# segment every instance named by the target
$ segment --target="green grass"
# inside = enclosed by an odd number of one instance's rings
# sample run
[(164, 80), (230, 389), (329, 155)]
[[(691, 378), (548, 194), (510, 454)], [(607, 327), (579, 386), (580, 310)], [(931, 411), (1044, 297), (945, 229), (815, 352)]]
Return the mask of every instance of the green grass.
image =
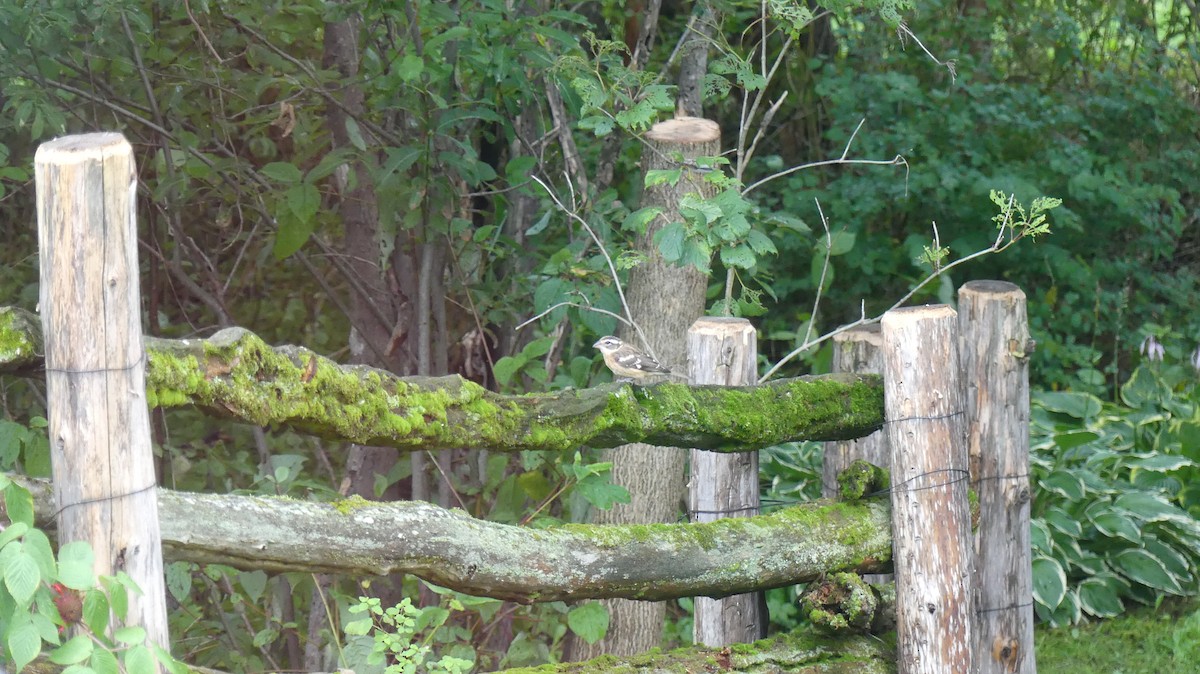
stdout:
[(1035, 635), (1037, 670), (1043, 674), (1193, 674), (1200, 671), (1200, 600), (1177, 600), (1166, 602), (1157, 609), (1148, 607), (1132, 610), (1117, 618), (1054, 630), (1039, 626)]

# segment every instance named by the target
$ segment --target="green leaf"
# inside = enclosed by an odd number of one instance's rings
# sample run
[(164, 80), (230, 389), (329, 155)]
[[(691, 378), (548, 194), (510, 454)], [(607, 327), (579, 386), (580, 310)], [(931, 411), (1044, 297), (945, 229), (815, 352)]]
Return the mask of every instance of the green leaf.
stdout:
[(653, 169), (647, 170), (644, 180), (644, 187), (650, 187), (665, 184), (676, 185), (682, 176), (682, 168), (677, 168), (673, 169)]
[(44, 532), (38, 529), (32, 529), (25, 535), (23, 543), (23, 550), (31, 556), (37, 564), (41, 578), (46, 579), (54, 578), (59, 576), (52, 546), (48, 538)]
[(1173, 575), (1168, 572), (1163, 562), (1144, 549), (1127, 549), (1109, 558), (1113, 567), (1131, 580), (1151, 588), (1174, 594), (1185, 594), (1183, 589)]
[(239, 584), (242, 586), (251, 602), (257, 603), (264, 593), (268, 579), (267, 573), (259, 570), (248, 572), (243, 572), (238, 575)]
[(1141, 535), (1138, 527), (1131, 518), (1118, 511), (1108, 510), (1091, 516), (1090, 521), (1101, 533), (1110, 538), (1121, 538), (1136, 544), (1141, 544)]
[(306, 221), (299, 220), (290, 210), (281, 211), (277, 218), (279, 229), (276, 235), (273, 248), (273, 253), (277, 260), (284, 260), (299, 250), (309, 239), (314, 229), (312, 220)]
[(720, 251), (721, 262), (728, 267), (735, 267), (743, 269), (749, 269), (753, 267), (757, 261), (756, 257), (748, 245), (744, 244), (740, 244), (733, 247), (722, 247)]
[(1058, 607), (1067, 593), (1067, 585), (1065, 572), (1059, 563), (1054, 559), (1038, 555), (1033, 561), (1032, 565), (1033, 595), (1035, 600), (1052, 610)]
[(34, 498), (28, 491), (12, 482), (4, 490), (4, 503), (10, 522), (34, 525)]
[(691, 266), (706, 274), (710, 273), (711, 267), (712, 248), (705, 242), (694, 238), (689, 238), (685, 240), (683, 254), (678, 263), (683, 266)]
[(1195, 465), (1193, 461), (1185, 457), (1176, 455), (1166, 454), (1157, 454), (1147, 457), (1137, 458), (1129, 461), (1129, 465), (1134, 468), (1159, 473), (1163, 473), (1178, 470), (1187, 467)]
[(300, 222), (306, 223), (312, 220), (320, 205), (320, 193), (313, 184), (305, 182), (292, 186), (285, 194), (285, 202)]
[(190, 595), (193, 580), (191, 570), (191, 563), (178, 561), (167, 565), (165, 572), (166, 586), (172, 597), (178, 602), (183, 603)]
[(22, 550), (8, 559), (3, 570), (5, 586), (19, 606), (28, 606), (41, 581), (41, 577), (37, 562), (32, 556)]
[(510, 356), (506, 356), (497, 360), (493, 366), (493, 374), (498, 385), (504, 386), (508, 386), (513, 377), (527, 362), (522, 358)]
[(425, 66), (424, 59), (415, 54), (406, 54), (396, 65), (395, 71), (397, 75), (403, 82), (410, 83), (417, 79), (424, 72)]
[(1072, 501), (1078, 501), (1082, 499), (1086, 491), (1085, 486), (1081, 478), (1074, 474), (1065, 470), (1055, 470), (1039, 482), (1042, 488), (1061, 495)]
[(86, 592), (84, 598), (82, 615), (84, 624), (95, 633), (106, 633), (110, 616), (110, 605), (108, 599), (104, 593), (98, 589), (93, 589)]
[(853, 233), (845, 231), (835, 231), (824, 236), (822, 242), (818, 245), (817, 249), (819, 253), (824, 254), (828, 247), (828, 254), (833, 257), (842, 255), (848, 253), (854, 248), (857, 236)]
[(351, 621), (344, 623), (343, 628), (344, 633), (349, 636), (363, 636), (371, 633), (373, 627), (373, 623), (372, 619), (368, 617), (359, 620)]
[(124, 660), (125, 670), (127, 674), (157, 674), (157, 663), (156, 659), (150, 651), (142, 643), (131, 647), (124, 655)]
[(260, 169), (260, 172), (267, 177), (278, 182), (289, 184), (301, 182), (302, 178), (302, 173), (294, 164), (287, 162), (273, 162), (267, 164)]
[(47, 654), (51, 662), (61, 665), (69, 665), (79, 663), (91, 656), (93, 649), (93, 642), (83, 634), (74, 637), (61, 646)]
[(138, 626), (123, 626), (115, 630), (112, 637), (118, 642), (126, 644), (140, 644), (145, 641), (147, 634), (145, 628)]
[(1099, 399), (1092, 395), (1083, 393), (1059, 391), (1035, 393), (1034, 400), (1046, 410), (1066, 414), (1079, 419), (1087, 419), (1095, 416), (1101, 411), (1102, 405)]
[(640, 234), (645, 231), (646, 226), (662, 213), (662, 209), (658, 207), (645, 207), (632, 212), (626, 216), (621, 226), (622, 230), (635, 232)]
[(570, 630), (590, 644), (594, 644), (604, 637), (609, 626), (610, 618), (608, 611), (603, 605), (596, 601), (590, 601), (569, 610), (567, 618)]
[(7, 627), (6, 634), (6, 642), (14, 670), (19, 672), (29, 663), (33, 661), (41, 651), (42, 640), (36, 628), (32, 623), (27, 613), (22, 612), (13, 616)]
[(366, 151), (367, 146), (357, 122), (353, 117), (347, 116), (345, 120), (345, 127), (350, 144), (360, 151)]
[(684, 253), (684, 244), (687, 234), (686, 226), (681, 222), (671, 222), (654, 233), (653, 241), (665, 261), (673, 263), (679, 261)]
[(89, 543), (82, 541), (73, 541), (61, 547), (59, 554), (58, 580), (69, 588), (82, 591), (90, 589), (95, 586), (94, 565), (94, 554)]
[(1093, 616), (1104, 618), (1117, 616), (1124, 611), (1124, 606), (1119, 596), (1107, 583), (1097, 579), (1090, 578), (1082, 580), (1078, 587), (1078, 594), (1082, 610)]
[(1078, 519), (1070, 515), (1060, 508), (1056, 507), (1052, 507), (1047, 510), (1043, 516), (1044, 521), (1049, 525), (1062, 532), (1074, 538), (1079, 538), (1082, 534), (1082, 527)]
[(778, 252), (772, 240), (764, 233), (756, 229), (752, 229), (747, 236), (747, 242), (755, 253), (759, 255), (770, 254), (777, 254)]
[(1054, 434), (1054, 442), (1060, 449), (1065, 450), (1084, 445), (1099, 439), (1099, 434), (1093, 431), (1081, 430), (1073, 430)]
[(611, 484), (607, 476), (595, 475), (589, 475), (578, 482), (576, 486), (577, 491), (590, 503), (595, 507), (602, 510), (607, 510), (617, 503), (629, 503), (631, 499), (629, 492), (623, 486)]
[(1146, 492), (1138, 491), (1131, 491), (1122, 494), (1116, 498), (1113, 504), (1116, 507), (1131, 513), (1147, 522), (1173, 521), (1190, 524), (1193, 520), (1185, 511), (1157, 496)]
[(95, 649), (90, 659), (91, 668), (98, 674), (119, 674), (120, 670), (118, 661), (116, 655), (110, 651), (105, 649)]

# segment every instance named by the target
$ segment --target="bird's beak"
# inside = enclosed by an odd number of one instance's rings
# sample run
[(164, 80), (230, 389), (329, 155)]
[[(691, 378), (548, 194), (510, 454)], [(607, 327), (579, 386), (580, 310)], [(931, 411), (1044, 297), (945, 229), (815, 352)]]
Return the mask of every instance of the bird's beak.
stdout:
[(593, 348), (599, 348), (602, 340), (598, 340), (593, 344)]

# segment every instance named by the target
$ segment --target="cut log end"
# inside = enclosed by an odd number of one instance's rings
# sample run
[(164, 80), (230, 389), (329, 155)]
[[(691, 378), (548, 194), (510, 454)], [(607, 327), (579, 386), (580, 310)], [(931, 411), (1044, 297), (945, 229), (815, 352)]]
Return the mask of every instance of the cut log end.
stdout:
[(902, 308), (891, 310), (884, 314), (881, 323), (886, 333), (888, 327), (901, 328), (924, 321), (954, 319), (958, 314), (952, 307), (942, 304)]
[(983, 295), (997, 297), (1010, 295), (1019, 300), (1025, 300), (1025, 294), (1020, 287), (1010, 282), (991, 280), (978, 280), (965, 283), (959, 290), (960, 297), (964, 295)]
[(877, 347), (882, 346), (882, 333), (880, 323), (872, 323), (854, 327), (832, 337), (835, 343), (853, 343), (860, 342), (869, 344)]
[(720, 137), (720, 127), (716, 122), (707, 119), (692, 117), (681, 117), (656, 123), (645, 135), (648, 140), (664, 143), (684, 144), (691, 143), (709, 143), (718, 141)]
[(111, 132), (99, 132), (67, 136), (42, 144), (37, 150), (35, 156), (35, 164), (69, 164), (92, 160), (98, 160), (115, 153), (132, 153), (131, 146), (122, 134)]

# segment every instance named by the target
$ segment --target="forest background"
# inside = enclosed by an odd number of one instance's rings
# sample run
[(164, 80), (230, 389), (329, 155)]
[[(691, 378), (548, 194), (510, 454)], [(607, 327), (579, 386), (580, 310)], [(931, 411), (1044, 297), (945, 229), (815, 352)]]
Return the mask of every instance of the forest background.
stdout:
[[(1053, 513), (1073, 516), (1122, 490), (1146, 489), (1184, 510), (1200, 508), (1200, 488), (1188, 486), (1200, 435), (1191, 364), (1198, 362), (1200, 241), (1194, 171), (1200, 164), (1200, 18), (1191, 2), (867, 0), (819, 7), (781, 0), (762, 2), (377, 2), (0, 2), (0, 229), (0, 295), (31, 310), (38, 296), (31, 157), (39, 143), (65, 133), (110, 129), (124, 133), (138, 151), (142, 290), (148, 335), (191, 338), (240, 324), (276, 344), (300, 344), (342, 361), (368, 363), (403, 375), (457, 373), (499, 390), (516, 392), (590, 386), (609, 378), (590, 344), (619, 328), (617, 318), (585, 307), (623, 314), (616, 283), (656, 253), (704, 271), (706, 307), (749, 317), (758, 325), (763, 373), (810, 337), (884, 310), (930, 274), (928, 248), (946, 247), (951, 260), (994, 245), (997, 189), (1027, 207), (1044, 194), (1063, 200), (1051, 213), (1052, 234), (954, 268), (917, 292), (911, 302), (953, 301), (953, 289), (970, 279), (1005, 279), (1025, 289), (1036, 348), (1030, 363), (1044, 448), (1041, 551), (1067, 581), (1056, 603), (1043, 596), (1038, 615), (1059, 624), (1114, 611), (1105, 591), (1117, 602), (1195, 592), (1195, 550), (1157, 551), (1180, 586), (1122, 572), (1109, 530), (1076, 531)], [(585, 518), (627, 496), (604, 479), (610, 464), (589, 453), (574, 458), (528, 453), (515, 459), (468, 452), (400, 459), (386, 450), (336, 447), (268, 429), (219, 426), (193, 413), (156, 411), (153, 420), (163, 485), (182, 489), (426, 499), (498, 521), (536, 526)], [(352, 583), (184, 566), (169, 570), (182, 659), (234, 670), (313, 666), (329, 654), (336, 629), (305, 617), (325, 592), (345, 611), (361, 589)], [(722, 177), (717, 198), (691, 204), (682, 222), (638, 246), (655, 213), (641, 209), (643, 132), (679, 109), (719, 121), (729, 153), (700, 167)], [(574, 635), (590, 641), (604, 621), (589, 608), (475, 603), (453, 613), (438, 637), (480, 667), (532, 664), (560, 657)], [(45, 390), (7, 378), (3, 381), (3, 460), (35, 474), (46, 472), (44, 440), (36, 439)], [(774, 498), (812, 494), (814, 447), (764, 452), (764, 481)], [(1154, 470), (1078, 451), (1092, 443), (1103, 453), (1125, 443), (1176, 458)], [(824, 344), (784, 363), (777, 376), (825, 371), (830, 351)], [(1089, 464), (1101, 482), (1072, 483), (1059, 474), (1074, 461)], [(687, 640), (682, 607), (671, 606), (667, 639)], [(795, 621), (787, 597), (775, 597), (771, 617), (781, 627)], [(702, 50), (708, 65), (689, 81), (687, 59)], [(438, 599), (409, 580), (406, 591), (427, 607)], [(1151, 404), (1159, 416), (1113, 425)], [(230, 615), (252, 629), (230, 632)], [(1122, 582), (1090, 583), (1107, 572)]]

